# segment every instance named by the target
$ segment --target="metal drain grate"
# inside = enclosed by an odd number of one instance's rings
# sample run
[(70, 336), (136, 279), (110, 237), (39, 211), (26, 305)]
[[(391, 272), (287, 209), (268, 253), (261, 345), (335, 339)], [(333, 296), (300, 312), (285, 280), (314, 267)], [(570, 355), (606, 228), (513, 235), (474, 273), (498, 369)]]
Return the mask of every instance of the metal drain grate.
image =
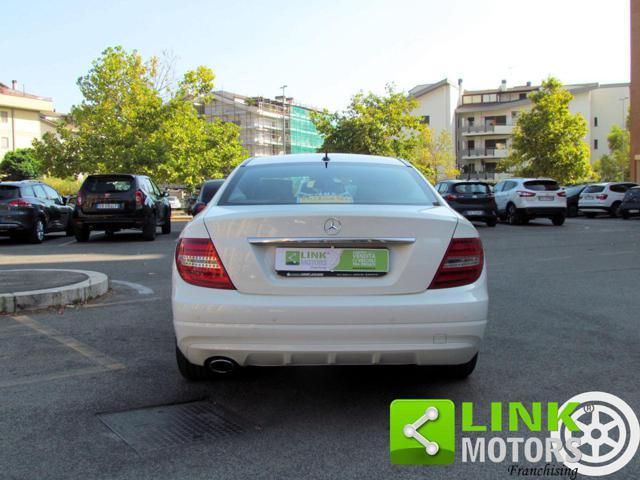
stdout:
[(130, 446), (139, 452), (153, 450), (199, 442), (215, 440), (242, 433), (257, 427), (234, 413), (217, 404), (207, 401), (197, 401), (188, 403), (146, 408), (115, 413), (98, 414), (100, 420)]

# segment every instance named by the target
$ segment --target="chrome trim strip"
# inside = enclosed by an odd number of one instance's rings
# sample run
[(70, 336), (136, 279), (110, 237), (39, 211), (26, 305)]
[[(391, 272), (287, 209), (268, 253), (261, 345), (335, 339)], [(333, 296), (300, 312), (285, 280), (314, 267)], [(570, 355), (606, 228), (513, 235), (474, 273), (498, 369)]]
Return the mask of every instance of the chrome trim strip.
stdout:
[(417, 238), (407, 237), (392, 237), (374, 238), (334, 237), (249, 237), (247, 239), (250, 244), (261, 245), (280, 245), (303, 244), (319, 244), (342, 245), (394, 245), (411, 244), (415, 242)]

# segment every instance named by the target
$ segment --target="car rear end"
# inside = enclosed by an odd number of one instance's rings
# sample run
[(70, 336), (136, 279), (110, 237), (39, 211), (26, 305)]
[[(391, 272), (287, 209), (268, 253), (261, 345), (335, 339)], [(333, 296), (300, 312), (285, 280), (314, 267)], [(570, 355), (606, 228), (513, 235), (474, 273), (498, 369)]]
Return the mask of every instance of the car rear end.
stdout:
[[(255, 162), (236, 170), (218, 200), (182, 232), (174, 262), (172, 304), (178, 348), (192, 364), (202, 366), (220, 357), (241, 365), (418, 364), (445, 365), (470, 363), (478, 351), (486, 324), (488, 299), (482, 246), (475, 228), (445, 205), (439, 205), (434, 191), (413, 168), (392, 160), (382, 163), (334, 161), (326, 169), (317, 155), (315, 163)], [(331, 185), (331, 175), (342, 180), (342, 186)]]
[(76, 198), (76, 207), (74, 213), (74, 222), (76, 229), (81, 228), (96, 230), (131, 228), (143, 228), (148, 214), (148, 208), (145, 204), (145, 193), (138, 187), (135, 175), (90, 175), (84, 182)]
[(497, 220), (496, 205), (494, 196), (489, 185), (483, 182), (457, 182), (451, 185), (450, 190), (444, 197), (452, 208), (470, 220), (475, 220), (489, 223), (495, 225)]
[(612, 201), (606, 184), (594, 184), (586, 187), (580, 195), (578, 207), (581, 211), (591, 213), (600, 213), (609, 211)]
[(640, 187), (633, 187), (627, 191), (623, 199), (622, 204), (620, 208), (620, 213), (623, 218), (628, 218), (632, 216), (636, 216), (640, 215)]
[(552, 219), (566, 216), (567, 203), (566, 200), (566, 193), (555, 180), (547, 179), (529, 179), (521, 182), (516, 188), (516, 192), (512, 199), (519, 213), (527, 218), (548, 218)]
[(33, 199), (24, 196), (20, 184), (0, 183), (0, 235), (19, 235), (27, 233), (32, 230), (37, 213), (33, 205)]

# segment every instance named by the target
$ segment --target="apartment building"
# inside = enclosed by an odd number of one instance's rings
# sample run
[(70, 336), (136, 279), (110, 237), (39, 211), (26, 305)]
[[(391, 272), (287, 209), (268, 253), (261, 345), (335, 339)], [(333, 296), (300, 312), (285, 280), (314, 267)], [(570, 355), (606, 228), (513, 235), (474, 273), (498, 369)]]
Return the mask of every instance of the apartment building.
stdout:
[(55, 131), (55, 119), (60, 115), (55, 112), (52, 99), (31, 94), (18, 90), (16, 81), (13, 81), (11, 87), (0, 82), (0, 162), (7, 152), (20, 148), (27, 148), (31, 147), (33, 140), (41, 138), (44, 133), (50, 131)]
[(448, 131), (453, 139), (455, 138), (455, 112), (460, 100), (461, 79), (457, 84), (451, 82), (446, 78), (435, 83), (418, 85), (409, 91), (409, 96), (413, 98), (418, 102), (418, 107), (411, 113), (421, 118), (422, 123), (430, 126), (437, 134), (444, 130)]
[[(507, 156), (512, 143), (513, 128), (520, 114), (531, 109), (532, 103), (527, 96), (532, 92), (538, 90), (539, 86), (526, 85), (509, 87), (504, 80), (498, 89), (463, 91), (460, 103), (456, 110), (456, 155), (459, 168), (464, 176), (477, 176), (485, 178), (494, 178), (498, 162)], [(604, 154), (609, 153), (607, 137), (613, 125), (624, 125), (629, 97), (629, 83), (611, 84), (587, 83), (587, 84), (564, 85), (574, 96), (569, 106), (572, 113), (579, 113), (587, 120), (588, 130), (585, 141), (590, 147), (592, 163)]]
[(273, 99), (262, 97), (250, 97), (227, 91), (219, 91), (214, 94), (213, 101), (203, 106), (202, 112), (206, 118), (212, 121), (216, 118), (236, 124), (240, 127), (240, 140), (242, 144), (248, 151), (250, 156), (263, 156), (293, 153), (316, 152), (323, 142), (322, 138), (310, 118), (311, 108), (295, 103), (292, 98), (277, 97)]

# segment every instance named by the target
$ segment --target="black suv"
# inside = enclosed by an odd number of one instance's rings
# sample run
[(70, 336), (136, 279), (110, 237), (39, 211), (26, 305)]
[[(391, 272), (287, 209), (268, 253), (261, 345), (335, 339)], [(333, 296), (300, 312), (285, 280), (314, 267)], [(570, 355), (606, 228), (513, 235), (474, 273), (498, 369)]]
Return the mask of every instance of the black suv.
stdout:
[(73, 234), (72, 214), (74, 209), (66, 204), (66, 199), (60, 196), (58, 192), (50, 186), (38, 181), (24, 180), (26, 181), (0, 182), (0, 235), (8, 235), (13, 238), (22, 238), (32, 243), (41, 243), (46, 233), (64, 231), (68, 236)]
[(491, 186), (487, 183), (479, 181), (465, 180), (451, 180), (438, 183), (435, 187), (452, 208), (470, 220), (474, 220), (484, 222), (490, 227), (495, 227), (497, 220), (496, 205), (494, 196), (492, 192)]
[(204, 209), (213, 197), (224, 183), (225, 179), (206, 180), (201, 187), (200, 192), (191, 210), (191, 214), (194, 216)]
[(118, 174), (106, 174), (102, 175), (91, 175), (86, 178), (77, 196), (73, 218), (77, 242), (85, 242), (89, 240), (91, 231), (105, 231), (108, 237), (122, 229), (141, 229), (145, 240), (155, 240), (158, 225), (162, 227), (162, 233), (171, 233), (171, 209), (166, 192), (161, 191), (149, 177), (140, 175)]
[(622, 217), (623, 219), (627, 219), (633, 216), (640, 216), (640, 186), (636, 186), (631, 188), (627, 191), (619, 208), (618, 212)]

